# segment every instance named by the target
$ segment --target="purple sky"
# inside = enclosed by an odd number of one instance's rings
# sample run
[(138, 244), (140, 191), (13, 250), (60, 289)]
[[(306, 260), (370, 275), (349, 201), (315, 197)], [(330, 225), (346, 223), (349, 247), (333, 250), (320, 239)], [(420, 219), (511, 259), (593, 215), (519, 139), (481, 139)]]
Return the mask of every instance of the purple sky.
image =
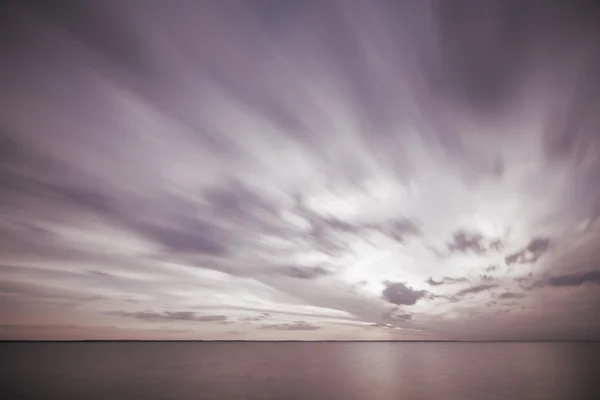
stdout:
[(0, 39), (0, 339), (577, 339), (600, 339), (600, 31), (598, 7), (589, 1), (363, 1), (355, 0), (275, 1), (41, 1), (3, 5)]

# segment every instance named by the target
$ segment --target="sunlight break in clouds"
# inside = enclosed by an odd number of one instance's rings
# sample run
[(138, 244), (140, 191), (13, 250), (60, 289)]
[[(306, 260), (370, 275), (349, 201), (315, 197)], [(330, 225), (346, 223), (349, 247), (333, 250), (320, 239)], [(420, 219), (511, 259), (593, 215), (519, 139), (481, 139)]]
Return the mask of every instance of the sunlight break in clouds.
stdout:
[(319, 2), (259, 1), (60, 2), (59, 7), (35, 0), (7, 9), (10, 23), (3, 24), (0, 123), (0, 338), (34, 339), (128, 338), (189, 339), (582, 339), (599, 338), (598, 310), (600, 163), (598, 134), (600, 49), (596, 7), (520, 1)]

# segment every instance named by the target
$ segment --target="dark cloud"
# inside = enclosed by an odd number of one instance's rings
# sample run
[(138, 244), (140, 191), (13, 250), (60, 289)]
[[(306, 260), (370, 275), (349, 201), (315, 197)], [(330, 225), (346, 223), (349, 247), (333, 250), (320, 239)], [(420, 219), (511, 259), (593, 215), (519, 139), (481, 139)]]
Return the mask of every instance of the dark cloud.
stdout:
[(470, 232), (464, 231), (458, 231), (453, 234), (451, 241), (448, 244), (448, 250), (451, 252), (459, 252), (463, 253), (468, 252), (473, 252), (477, 254), (481, 254), (485, 252), (486, 248), (484, 242), (484, 238), (481, 234), (477, 233)]
[(119, 13), (117, 9), (101, 2), (84, 6), (77, 1), (69, 0), (59, 0), (51, 6), (46, 2), (37, 0), (27, 1), (30, 8), (46, 22), (61, 29), (80, 40), (96, 52), (103, 58), (133, 74), (146, 73), (148, 66), (149, 58), (145, 51), (146, 46), (143, 38), (139, 36), (134, 27), (124, 19), (125, 15)]
[(487, 111), (497, 109), (505, 104), (523, 77), (527, 61), (529, 41), (524, 39), (523, 35), (531, 23), (532, 11), (531, 3), (526, 2), (504, 1), (497, 3), (491, 3), (467, 0), (451, 5), (446, 2), (435, 2), (435, 8), (439, 19), (441, 59), (439, 68), (433, 76), (439, 83), (440, 91), (466, 103), (471, 107)]
[(549, 247), (550, 243), (550, 238), (533, 238), (527, 246), (520, 250), (505, 257), (505, 262), (507, 265), (520, 264), (534, 263), (546, 253)]
[(282, 267), (278, 267), (272, 270), (274, 273), (297, 279), (302, 279), (309, 280), (333, 274), (331, 273), (333, 272), (320, 266), (315, 267), (293, 266), (284, 266)]
[(147, 311), (134, 312), (116, 311), (110, 314), (135, 318), (142, 320), (155, 322), (172, 321), (206, 322), (223, 322), (227, 320), (227, 317), (222, 315), (200, 315), (194, 312), (188, 311), (178, 311), (174, 312), (170, 311), (161, 312)]
[(503, 292), (496, 297), (499, 299), (505, 300), (508, 299), (520, 299), (526, 296), (522, 293), (508, 292)]
[(591, 271), (561, 275), (553, 276), (547, 279), (547, 284), (551, 286), (560, 287), (576, 286), (580, 286), (587, 283), (594, 284), (600, 284), (600, 270), (589, 270)]
[(492, 272), (497, 270), (498, 268), (499, 270), (499, 265), (491, 265), (485, 268), (485, 272)]
[(447, 284), (453, 284), (458, 283), (469, 282), (468, 278), (464, 277), (455, 278), (453, 277), (444, 277), (439, 280), (434, 280), (434, 279), (430, 277), (426, 282), (428, 284), (432, 286), (439, 286)]
[(455, 232), (447, 245), (448, 251), (460, 253), (468, 253), (470, 252), (475, 254), (482, 255), (490, 251), (501, 252), (505, 245), (501, 239), (487, 238), (480, 233), (462, 229)]
[(395, 282), (385, 281), (385, 287), (382, 293), (384, 299), (392, 304), (409, 306), (418, 303), (416, 302), (427, 295), (427, 291), (423, 290), (416, 290), (401, 282)]
[(500, 286), (497, 284), (481, 284), (479, 285), (475, 285), (464, 289), (459, 291), (454, 295), (457, 297), (463, 297), (469, 294), (476, 294), (481, 292), (490, 290), (491, 289), (497, 288)]
[(143, 232), (147, 237), (154, 240), (165, 247), (166, 250), (178, 253), (198, 253), (219, 256), (223, 256), (227, 253), (227, 249), (225, 245), (225, 233), (214, 224), (204, 221), (193, 219), (181, 219), (178, 224), (173, 226), (165, 225), (161, 225), (145, 222), (136, 224), (139, 232)]
[(267, 324), (263, 325), (258, 329), (270, 330), (293, 331), (312, 331), (321, 329), (321, 326), (311, 324), (305, 321), (296, 321), (292, 323), (272, 324)]
[(114, 277), (114, 276), (108, 273), (100, 271), (94, 270), (90, 270), (89, 273), (95, 276), (97, 276), (105, 278), (110, 278)]

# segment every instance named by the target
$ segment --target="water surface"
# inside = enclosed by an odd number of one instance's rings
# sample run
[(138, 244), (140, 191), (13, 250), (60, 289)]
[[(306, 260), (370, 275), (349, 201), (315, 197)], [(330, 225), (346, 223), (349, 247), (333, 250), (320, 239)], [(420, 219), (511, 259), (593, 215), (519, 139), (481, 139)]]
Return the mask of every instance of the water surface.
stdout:
[(314, 400), (396, 399), (477, 400), (495, 399), (584, 400), (600, 398), (600, 343), (351, 343), (261, 343), (141, 342), (90, 343), (0, 343), (0, 391), (2, 399), (86, 399), (137, 399), (218, 400), (241, 399), (274, 400), (297, 399)]

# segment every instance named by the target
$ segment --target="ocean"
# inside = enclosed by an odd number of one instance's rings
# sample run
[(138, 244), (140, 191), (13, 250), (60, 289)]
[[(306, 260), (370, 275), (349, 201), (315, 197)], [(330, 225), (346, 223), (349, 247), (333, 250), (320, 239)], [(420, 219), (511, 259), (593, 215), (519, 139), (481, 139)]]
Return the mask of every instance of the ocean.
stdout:
[(0, 343), (0, 398), (4, 400), (20, 399), (61, 400), (118, 400), (125, 399), (228, 400), (232, 399), (281, 400), (358, 400), (394, 399), (479, 400), (557, 400), (600, 399), (600, 343), (476, 343), (454, 342), (449, 343), (353, 342), (270, 342), (54, 342), (50, 343)]

